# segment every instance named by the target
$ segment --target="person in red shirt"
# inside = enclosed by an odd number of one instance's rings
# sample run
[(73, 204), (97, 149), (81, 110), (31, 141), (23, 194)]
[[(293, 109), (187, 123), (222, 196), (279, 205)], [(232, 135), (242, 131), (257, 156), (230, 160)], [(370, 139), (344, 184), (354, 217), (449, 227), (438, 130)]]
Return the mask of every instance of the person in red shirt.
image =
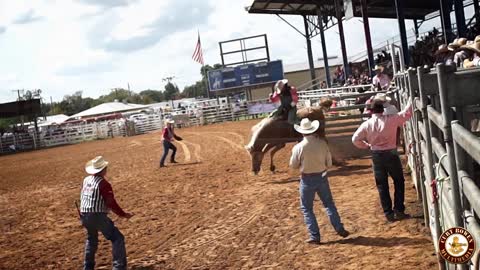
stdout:
[(269, 99), (272, 103), (276, 103), (279, 107), (271, 113), (270, 117), (282, 117), (285, 113), (288, 115), (287, 119), (289, 123), (293, 125), (297, 123), (298, 121), (296, 114), (297, 112), (298, 95), (295, 87), (288, 85), (288, 79), (278, 80), (274, 87), (274, 93), (270, 94)]
[(172, 150), (172, 154), (170, 160), (171, 163), (178, 163), (175, 161), (175, 157), (177, 149), (173, 142), (174, 139), (180, 141), (183, 139), (175, 134), (173, 124), (175, 123), (174, 120), (166, 120), (165, 123), (166, 125), (162, 132), (162, 139), (164, 151), (162, 157), (160, 161), (160, 167), (165, 167), (165, 160), (167, 157), (168, 153), (170, 149)]
[(130, 219), (133, 215), (122, 210), (115, 199), (112, 187), (105, 177), (107, 173), (108, 162), (101, 156), (98, 156), (87, 163), (85, 169), (89, 176), (85, 177), (80, 197), (80, 210), (79, 208), (81, 222), (87, 231), (87, 237), (85, 247), (84, 270), (94, 269), (95, 265), (95, 255), (98, 245), (98, 231), (102, 232), (106, 239), (112, 241), (113, 269), (127, 269), (127, 261), (124, 237), (107, 214), (111, 210), (120, 217)]

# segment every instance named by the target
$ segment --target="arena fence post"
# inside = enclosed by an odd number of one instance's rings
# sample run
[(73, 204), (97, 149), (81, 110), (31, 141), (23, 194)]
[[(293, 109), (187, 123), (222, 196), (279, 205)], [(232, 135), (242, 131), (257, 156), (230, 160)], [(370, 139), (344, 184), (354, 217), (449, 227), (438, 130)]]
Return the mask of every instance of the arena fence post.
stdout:
[(437, 74), (441, 107), (441, 113), (443, 125), (442, 127), (447, 155), (448, 165), (450, 172), (449, 176), (451, 181), (452, 209), (454, 213), (454, 218), (455, 226), (463, 227), (463, 223), (461, 210), (461, 204), (458, 177), (453, 146), (453, 142), (451, 124), (452, 117), (451, 108), (448, 101), (448, 90), (452, 91), (455, 89), (447, 89), (447, 82), (448, 78), (447, 67), (443, 64), (437, 64)]
[(414, 169), (416, 176), (416, 181), (417, 189), (420, 189), (420, 192), (423, 209), (424, 218), (425, 226), (429, 225), (429, 218), (428, 207), (426, 197), (427, 196), (425, 187), (424, 182), (424, 175), (421, 168), (421, 163), (422, 165), (421, 158), (422, 154), (421, 150), (419, 128), (418, 124), (420, 116), (415, 99), (417, 88), (415, 84), (416, 74), (416, 70), (412, 69), (408, 69), (408, 78), (409, 98), (412, 103), (413, 117), (413, 128), (412, 132), (413, 136), (412, 140), (413, 146), (412, 148), (413, 152), (413, 157)]
[[(432, 183), (435, 178), (433, 170), (433, 154), (430, 121), (427, 109), (428, 102), (424, 87), (424, 77), (428, 70), (422, 67), (418, 67), (417, 70), (418, 81), (420, 101), (421, 105), (421, 113), (423, 122), (425, 138), (424, 137), (426, 147), (425, 156), (426, 160), (423, 161), (426, 169), (425, 174), (426, 172), (427, 184), (432, 187)], [(432, 237), (434, 242), (439, 238), (442, 233), (439, 219), (440, 213), (438, 203), (432, 194), (432, 202), (434, 219), (433, 222), (434, 232)], [(438, 263), (441, 270), (445, 269), (445, 265), (443, 257), (440, 255), (437, 244), (435, 242), (436, 251)]]
[(37, 149), (37, 133), (35, 129), (33, 132), (33, 141), (34, 149)]

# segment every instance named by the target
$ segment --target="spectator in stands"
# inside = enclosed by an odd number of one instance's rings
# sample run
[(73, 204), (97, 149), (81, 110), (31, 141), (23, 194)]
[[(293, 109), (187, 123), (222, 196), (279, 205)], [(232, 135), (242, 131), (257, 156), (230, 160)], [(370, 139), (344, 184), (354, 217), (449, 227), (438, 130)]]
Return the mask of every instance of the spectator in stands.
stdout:
[(360, 77), (360, 81), (362, 82), (359, 82), (363, 85), (371, 84), (371, 80), (369, 75), (367, 74), (369, 73), (364, 72)]
[[(364, 149), (370, 149), (372, 153), (373, 167), (376, 185), (379, 192), (382, 208), (388, 222), (392, 222), (398, 219), (408, 218), (409, 214), (405, 214), (404, 197), (405, 186), (402, 165), (397, 150), (397, 128), (402, 126), (412, 115), (412, 105), (409, 101), (404, 110), (394, 115), (383, 115), (384, 111), (384, 106), (383, 102), (377, 101), (372, 104), (373, 117), (362, 123), (352, 137), (352, 142), (356, 147)], [(395, 190), (394, 197), (394, 206), (392, 211), (392, 203), (389, 191), (388, 174), (393, 178)]]
[(163, 155), (160, 161), (160, 167), (165, 167), (165, 160), (167, 157), (168, 153), (170, 149), (172, 150), (172, 154), (170, 160), (171, 163), (178, 163), (175, 161), (175, 157), (177, 149), (173, 142), (174, 139), (180, 141), (183, 139), (175, 134), (173, 125), (175, 121), (170, 119), (166, 119), (168, 120), (165, 120), (165, 127), (163, 130), (162, 134), (163, 148), (164, 150)]
[(445, 64), (450, 64), (453, 62), (458, 67), (463, 67), (463, 61), (468, 58), (470, 53), (466, 50), (461, 49), (461, 46), (466, 45), (468, 39), (464, 38), (455, 39), (455, 40), (447, 46), (450, 53), (448, 58), (445, 62)]
[(298, 95), (295, 87), (289, 85), (287, 79), (283, 79), (278, 81), (274, 86), (274, 93), (270, 94), (269, 98), (271, 102), (278, 104), (278, 108), (271, 113), (269, 117), (282, 117), (287, 114), (287, 121), (292, 125), (297, 122), (297, 118), (296, 114), (297, 110)]
[(325, 208), (330, 222), (339, 236), (346, 237), (350, 234), (345, 230), (338, 213), (330, 190), (327, 174), (328, 167), (332, 166), (332, 158), (326, 140), (315, 134), (321, 124), (318, 120), (312, 121), (306, 118), (301, 121), (300, 125), (295, 125), (295, 130), (303, 135), (304, 139), (293, 148), (290, 163), (292, 168), (301, 170), (300, 193), (300, 201), (305, 223), (311, 237), (306, 242), (310, 244), (320, 244), (320, 233), (318, 225), (313, 209), (315, 194), (318, 194)]
[(372, 82), (376, 90), (385, 90), (389, 89), (391, 81), (388, 75), (384, 74), (384, 67), (380, 65), (376, 65), (374, 69), (373, 70), (375, 71), (376, 75), (373, 77)]
[(480, 35), (478, 36), (477, 36), (473, 42), (473, 43), (466, 45), (462, 46), (461, 48), (466, 50), (472, 52), (470, 58), (464, 60), (464, 68), (479, 67), (480, 65)]
[(320, 89), (326, 89), (327, 88), (327, 84), (326, 81), (322, 81), (320, 85)]
[(391, 54), (384, 50), (380, 53), (382, 54), (377, 54), (377, 58), (375, 59), (375, 63), (377, 64), (381, 64), (386, 62), (391, 61)]
[(345, 80), (344, 73), (344, 71), (342, 67), (338, 66), (336, 68), (335, 75), (335, 79), (337, 83), (343, 84)]
[(105, 177), (107, 173), (107, 167), (109, 163), (101, 156), (98, 156), (87, 163), (85, 169), (89, 175), (83, 181), (83, 185), (80, 198), (81, 198), (79, 211), (81, 222), (87, 231), (87, 239), (85, 244), (84, 265), (84, 269), (94, 269), (95, 265), (95, 255), (98, 245), (98, 231), (101, 231), (104, 236), (112, 242), (113, 269), (127, 269), (127, 260), (124, 237), (108, 216), (107, 213), (111, 210), (120, 217), (129, 219), (134, 215), (129, 213), (124, 212), (115, 199), (112, 187)]
[(436, 51), (434, 55), (435, 55), (435, 64), (441, 63), (445, 63), (446, 59), (448, 59), (449, 49), (446, 44), (443, 44), (439, 46), (437, 51)]
[(432, 66), (435, 62), (434, 53), (440, 45), (444, 43), (443, 35), (439, 35), (439, 32), (435, 27), (432, 31), (418, 40), (416, 42), (413, 46), (409, 47), (409, 53), (411, 57), (411, 65), (416, 67), (417, 66), (425, 66), (423, 65)]

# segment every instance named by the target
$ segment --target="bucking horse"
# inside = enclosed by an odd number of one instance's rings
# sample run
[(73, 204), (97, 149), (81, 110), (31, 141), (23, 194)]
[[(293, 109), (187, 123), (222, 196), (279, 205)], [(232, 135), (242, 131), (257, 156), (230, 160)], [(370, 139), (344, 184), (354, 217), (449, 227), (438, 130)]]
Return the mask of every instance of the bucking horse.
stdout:
[[(288, 123), (285, 116), (281, 117), (275, 118), (266, 118), (257, 124), (252, 129), (252, 133), (250, 142), (245, 147), (251, 156), (253, 173), (256, 174), (260, 171), (262, 162), (265, 154), (270, 152), (271, 161), (270, 164), (270, 171), (274, 172), (276, 168), (273, 161), (275, 153), (285, 147), (287, 143), (298, 142), (304, 137), (301, 134), (295, 131), (292, 125)], [(331, 99), (325, 99), (320, 102), (320, 106), (312, 107), (306, 107), (302, 108), (297, 111), (297, 116), (299, 119), (308, 118), (312, 121), (315, 120), (319, 120), (321, 124), (320, 127), (316, 133), (321, 137), (325, 137), (325, 117), (324, 112), (328, 110), (332, 104)]]

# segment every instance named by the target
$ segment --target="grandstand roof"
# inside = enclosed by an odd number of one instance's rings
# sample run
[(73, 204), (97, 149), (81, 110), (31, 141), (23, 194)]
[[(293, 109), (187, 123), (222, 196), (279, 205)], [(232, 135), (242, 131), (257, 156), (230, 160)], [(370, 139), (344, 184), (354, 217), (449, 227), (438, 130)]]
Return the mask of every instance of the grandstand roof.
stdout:
[(96, 116), (100, 115), (104, 115), (113, 113), (131, 111), (145, 109), (149, 107), (148, 105), (142, 105), (129, 103), (117, 102), (107, 102), (109, 103), (104, 103), (91, 108), (71, 116), (69, 119), (73, 119), (80, 118)]
[[(253, 0), (253, 3), (247, 9), (249, 13), (272, 14), (301, 15), (317, 15), (317, 5), (319, 5), (323, 15), (328, 16), (335, 16), (336, 14), (334, 4), (334, 0)], [(402, 0), (404, 4), (404, 13), (406, 19), (425, 19), (425, 16), (440, 9), (440, 2), (437, 0)], [(396, 18), (395, 2), (391, 0), (367, 0), (368, 16), (376, 18)], [(354, 5), (354, 16), (361, 17), (361, 10), (360, 1), (353, 1)]]

